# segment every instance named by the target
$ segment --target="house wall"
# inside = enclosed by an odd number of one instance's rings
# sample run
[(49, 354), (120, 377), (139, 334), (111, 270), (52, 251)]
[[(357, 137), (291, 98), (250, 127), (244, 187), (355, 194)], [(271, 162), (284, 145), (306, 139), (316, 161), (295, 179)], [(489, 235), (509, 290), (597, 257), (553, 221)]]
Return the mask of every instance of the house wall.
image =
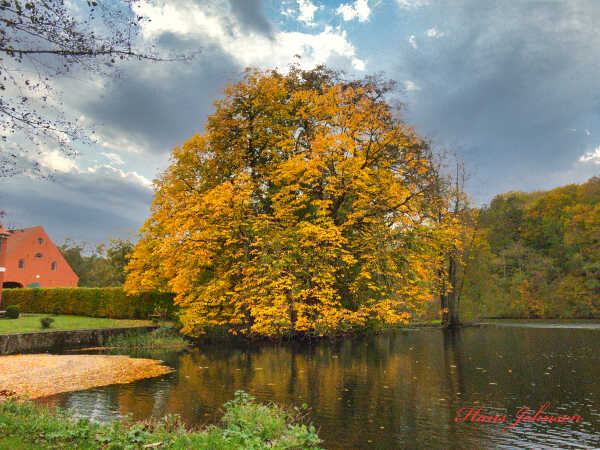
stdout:
[[(77, 286), (78, 278), (41, 226), (34, 229), (28, 232), (27, 237), (17, 248), (10, 249), (7, 258), (4, 282), (17, 282), (25, 286), (38, 282), (40, 287), (72, 287)], [(25, 267), (19, 269), (19, 262), (22, 258)], [(56, 262), (56, 269), (52, 270), (52, 262)], [(36, 254), (41, 254), (41, 257), (36, 257)], [(37, 242), (41, 237), (42, 243)]]

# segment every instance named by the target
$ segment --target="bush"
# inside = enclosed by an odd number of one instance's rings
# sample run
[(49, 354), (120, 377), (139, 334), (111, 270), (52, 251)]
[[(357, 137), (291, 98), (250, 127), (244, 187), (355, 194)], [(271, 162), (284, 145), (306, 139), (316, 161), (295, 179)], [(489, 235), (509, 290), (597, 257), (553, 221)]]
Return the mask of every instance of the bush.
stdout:
[(166, 310), (169, 317), (173, 317), (176, 310), (173, 303), (174, 294), (155, 291), (150, 291), (129, 295), (120, 287), (104, 288), (77, 288), (29, 288), (4, 290), (2, 299), (5, 304), (18, 306), (22, 312), (75, 315), (95, 317), (146, 319), (158, 308)]
[(304, 408), (285, 409), (273, 404), (265, 405), (255, 402), (253, 397), (238, 390), (233, 400), (225, 404), (225, 414), (219, 426), (213, 425), (194, 430), (186, 427), (178, 416), (170, 415), (157, 419), (135, 423), (125, 422), (101, 423), (84, 419), (74, 419), (67, 411), (59, 409), (51, 410), (31, 402), (9, 397), (0, 402), (1, 444), (6, 437), (20, 444), (16, 448), (72, 448), (135, 449), (140, 448), (185, 449), (193, 448), (212, 449), (318, 449), (321, 442), (313, 425), (306, 423), (306, 413)]
[(42, 328), (50, 328), (51, 324), (55, 321), (54, 320), (53, 318), (45, 317), (46, 318), (41, 318), (40, 321)]
[(14, 305), (13, 305), (6, 307), (6, 316), (9, 318), (15, 319), (19, 317), (20, 313), (19, 307)]

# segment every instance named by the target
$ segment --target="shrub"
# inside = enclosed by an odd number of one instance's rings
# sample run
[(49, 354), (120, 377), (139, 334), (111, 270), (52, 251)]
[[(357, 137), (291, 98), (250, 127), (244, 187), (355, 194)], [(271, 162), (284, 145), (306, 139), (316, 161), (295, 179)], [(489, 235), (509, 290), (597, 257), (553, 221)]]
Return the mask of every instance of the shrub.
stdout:
[(54, 320), (53, 318), (45, 317), (46, 318), (41, 318), (40, 321), (42, 328), (50, 328), (51, 324), (55, 321)]
[(150, 291), (128, 295), (121, 287), (103, 288), (34, 288), (14, 289), (3, 291), (3, 302), (8, 305), (17, 305), (22, 312), (76, 315), (95, 317), (146, 319), (158, 308), (166, 310), (169, 317), (173, 317), (176, 311), (173, 302), (173, 294), (164, 292)]
[(265, 405), (255, 402), (253, 397), (238, 390), (233, 400), (225, 404), (225, 413), (220, 425), (214, 425), (192, 430), (184, 425), (179, 416), (169, 415), (162, 418), (135, 423), (125, 422), (101, 423), (84, 419), (74, 419), (67, 411), (59, 409), (51, 410), (31, 402), (9, 397), (0, 402), (0, 423), (3, 437), (8, 436), (21, 444), (17, 448), (102, 448), (106, 449), (143, 448), (179, 449), (199, 448), (206, 449), (308, 449), (317, 450), (321, 441), (313, 425), (307, 424), (304, 409), (285, 409), (273, 404)]
[(6, 307), (6, 316), (9, 318), (15, 319), (19, 317), (20, 313), (19, 307), (14, 305), (13, 305)]

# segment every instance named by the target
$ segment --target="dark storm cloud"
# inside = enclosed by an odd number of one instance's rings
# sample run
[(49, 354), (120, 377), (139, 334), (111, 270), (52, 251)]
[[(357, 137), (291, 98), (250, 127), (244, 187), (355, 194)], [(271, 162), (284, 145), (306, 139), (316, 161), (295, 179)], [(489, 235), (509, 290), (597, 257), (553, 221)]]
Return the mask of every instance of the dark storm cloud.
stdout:
[[(412, 92), (409, 110), (410, 120), (439, 143), (457, 148), (471, 164), (477, 176), (479, 195), (484, 197), (509, 189), (529, 189), (554, 185), (548, 174), (570, 168), (583, 152), (600, 144), (600, 78), (600, 38), (596, 27), (600, 20), (600, 2), (485, 2), (470, 0), (431, 5), (428, 22), (446, 35), (439, 40), (419, 34), (419, 48), (409, 52), (400, 69), (400, 79), (415, 80), (421, 90)], [(593, 134), (589, 137), (584, 129), (589, 129)]]
[(151, 190), (143, 186), (131, 175), (124, 177), (117, 171), (109, 168), (98, 168), (95, 173), (82, 173), (76, 172), (55, 174), (55, 181), (33, 181), (23, 177), (12, 179), (10, 183), (3, 183), (0, 198), (0, 208), (8, 213), (2, 222), (17, 228), (42, 225), (56, 244), (61, 244), (67, 237), (96, 244), (118, 236), (126, 238), (137, 232), (148, 212), (149, 205), (153, 195)]
[(241, 68), (218, 48), (198, 43), (202, 48), (200, 55), (192, 63), (156, 63), (150, 73), (147, 65), (142, 72), (134, 66), (130, 66), (119, 80), (111, 81), (100, 96), (84, 97), (71, 100), (77, 104), (77, 108), (93, 121), (102, 135), (117, 142), (124, 137), (144, 151), (155, 153), (169, 152), (177, 142), (181, 142), (202, 130), (208, 114), (212, 111), (212, 103), (217, 98), (217, 94), (228, 80), (240, 72)]
[[(156, 153), (168, 152), (176, 144), (201, 131), (207, 116), (212, 110), (212, 103), (228, 80), (237, 76), (243, 68), (223, 49), (218, 41), (199, 34), (179, 34), (165, 32), (156, 38), (159, 48), (168, 53), (197, 54), (191, 62), (132, 63), (123, 67), (121, 76), (107, 84), (102, 92), (87, 91), (83, 96), (76, 92), (68, 101), (74, 109), (84, 114), (99, 128), (100, 135), (118, 142), (125, 138), (145, 151)], [(210, 0), (176, 0), (181, 9), (200, 6), (205, 14), (218, 20), (224, 32), (233, 35), (235, 29), (245, 33), (256, 33), (269, 36), (273, 30), (264, 14), (262, 0), (229, 0), (229, 9), (221, 2)]]
[(273, 29), (271, 25), (264, 13), (262, 0), (229, 0), (229, 2), (232, 13), (242, 27), (247, 31), (257, 32), (271, 37)]

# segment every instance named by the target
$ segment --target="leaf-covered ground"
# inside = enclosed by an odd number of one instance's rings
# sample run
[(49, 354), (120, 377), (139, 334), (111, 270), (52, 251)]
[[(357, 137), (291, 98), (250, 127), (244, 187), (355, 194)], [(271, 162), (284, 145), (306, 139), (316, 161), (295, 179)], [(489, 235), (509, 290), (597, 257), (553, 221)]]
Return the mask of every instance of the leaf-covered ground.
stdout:
[(70, 391), (82, 390), (100, 386), (129, 383), (140, 379), (154, 377), (171, 372), (173, 369), (163, 365), (161, 361), (109, 355), (63, 355), (32, 354), (28, 355), (13, 355), (0, 357), (0, 390), (12, 391), (20, 396), (25, 395), (32, 399)]

